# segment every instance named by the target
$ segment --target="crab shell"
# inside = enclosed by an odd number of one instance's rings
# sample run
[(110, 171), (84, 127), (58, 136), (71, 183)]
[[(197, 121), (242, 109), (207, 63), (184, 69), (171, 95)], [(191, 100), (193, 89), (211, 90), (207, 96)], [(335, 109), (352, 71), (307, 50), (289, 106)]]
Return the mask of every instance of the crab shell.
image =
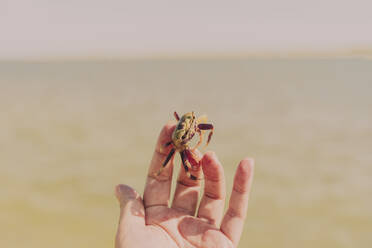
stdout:
[(178, 151), (183, 151), (188, 149), (189, 148), (188, 144), (191, 139), (192, 139), (196, 132), (197, 126), (197, 121), (194, 112), (190, 112), (185, 114), (180, 118), (180, 119), (175, 129), (172, 134), (172, 142), (174, 146), (174, 148)]

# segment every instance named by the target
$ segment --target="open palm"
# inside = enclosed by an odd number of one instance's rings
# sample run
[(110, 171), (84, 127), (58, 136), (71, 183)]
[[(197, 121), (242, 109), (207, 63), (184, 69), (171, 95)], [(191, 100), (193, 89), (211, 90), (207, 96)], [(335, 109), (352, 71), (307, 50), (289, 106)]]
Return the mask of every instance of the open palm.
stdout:
[(120, 216), (118, 229), (116, 237), (116, 248), (125, 248), (136, 247), (140, 248), (151, 247), (171, 248), (188, 247), (204, 248), (215, 247), (236, 247), (240, 239), (248, 204), (249, 192), (253, 174), (253, 159), (245, 159), (240, 162), (234, 180), (234, 184), (227, 212), (223, 215), (226, 191), (223, 168), (213, 152), (207, 152), (201, 159), (201, 168), (192, 173), (200, 177), (203, 172), (205, 181), (203, 195), (197, 210), (199, 194), (201, 185), (201, 180), (190, 180), (182, 169), (179, 173), (174, 198), (170, 208), (169, 206), (173, 164), (173, 158), (159, 177), (155, 177), (154, 173), (159, 170), (168, 153), (170, 148), (166, 149), (161, 145), (168, 142), (176, 124), (172, 122), (165, 125), (160, 134), (149, 169), (143, 198), (128, 185), (117, 185), (116, 190), (116, 195), (120, 203)]

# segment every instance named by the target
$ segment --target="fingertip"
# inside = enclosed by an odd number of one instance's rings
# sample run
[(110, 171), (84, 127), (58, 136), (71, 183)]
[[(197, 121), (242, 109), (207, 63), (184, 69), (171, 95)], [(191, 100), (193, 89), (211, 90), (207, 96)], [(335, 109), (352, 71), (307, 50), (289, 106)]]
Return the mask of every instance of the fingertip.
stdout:
[(119, 184), (115, 186), (115, 195), (119, 200), (122, 190), (121, 188), (126, 187), (122, 184)]
[(163, 127), (161, 131), (161, 135), (165, 135), (170, 133), (171, 131), (172, 133), (176, 125), (176, 122), (174, 121), (168, 121)]
[[(176, 126), (176, 125), (175, 121), (168, 121), (163, 127), (160, 132), (157, 143), (157, 148), (160, 152), (161, 151), (163, 150), (163, 145), (171, 140), (171, 136)], [(171, 148), (169, 147), (164, 150), (166, 150)]]
[(246, 157), (241, 161), (244, 161), (252, 165), (254, 165), (255, 160), (253, 160), (255, 159), (250, 157)]
[(155, 149), (159, 152), (163, 154), (168, 153), (172, 147), (171, 146), (165, 147), (164, 148), (164, 144), (165, 144), (171, 140), (172, 133), (174, 130), (176, 126), (176, 123), (173, 121), (168, 121), (163, 127), (161, 130), (157, 140), (156, 147)]
[(219, 180), (224, 176), (223, 174), (224, 172), (221, 164), (217, 157), (216, 153), (212, 151), (207, 151), (204, 155), (202, 159), (202, 168), (206, 178), (212, 180)]
[(237, 173), (238, 173), (246, 177), (251, 177), (249, 176), (253, 173), (254, 167), (254, 159), (252, 158), (243, 158), (245, 159), (241, 160), (238, 166)]
[(119, 184), (115, 186), (115, 190), (114, 191), (116, 196), (119, 194), (120, 190), (121, 184)]
[(241, 193), (249, 192), (250, 190), (251, 185), (253, 176), (254, 164), (254, 159), (250, 158), (245, 158), (240, 162), (236, 171), (235, 177), (234, 180), (234, 190)]
[(203, 156), (202, 160), (203, 164), (210, 164), (214, 162), (218, 162), (218, 159), (214, 151), (207, 151)]
[(124, 204), (130, 200), (132, 199), (136, 199), (139, 196), (137, 192), (129, 186), (128, 185), (120, 184), (115, 187), (115, 193), (116, 197), (120, 203), (120, 204)]

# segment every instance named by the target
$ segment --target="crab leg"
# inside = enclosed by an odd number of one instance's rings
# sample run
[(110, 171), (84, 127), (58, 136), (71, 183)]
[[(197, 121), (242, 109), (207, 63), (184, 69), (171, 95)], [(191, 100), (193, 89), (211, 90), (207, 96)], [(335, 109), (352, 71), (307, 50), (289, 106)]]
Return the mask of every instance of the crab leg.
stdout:
[(167, 165), (169, 161), (172, 157), (175, 152), (175, 150), (176, 149), (172, 148), (167, 157), (163, 163), (161, 168), (159, 169), (157, 173), (155, 173), (157, 176), (160, 175), (163, 170)]
[(176, 111), (174, 112), (174, 116), (178, 122), (180, 119), (180, 118)]
[(180, 154), (183, 166), (186, 173), (189, 178), (193, 180), (197, 180), (198, 178), (193, 175), (189, 172), (189, 166), (187, 164), (187, 159), (183, 150), (181, 153), (180, 151)]
[(213, 130), (213, 128), (214, 128), (212, 124), (206, 123), (200, 123), (199, 125), (198, 123), (198, 128), (202, 130)]
[(198, 124), (198, 128), (201, 130), (211, 130), (208, 136), (208, 139), (206, 145), (206, 147), (209, 143), (213, 134), (213, 132), (214, 128), (212, 124), (202, 123), (200, 124)]
[(199, 147), (203, 140), (203, 135), (200, 129), (197, 129), (197, 131), (199, 135), (199, 140), (197, 144), (191, 149), (194, 150), (198, 147)]
[(213, 134), (213, 130), (209, 133), (208, 138), (206, 145), (206, 147), (209, 143)]
[(176, 149), (172, 148), (163, 164), (162, 163), (162, 167), (166, 167), (166, 166), (171, 158), (175, 152), (175, 150)]
[(166, 143), (162, 146), (167, 147), (172, 144), (172, 141), (170, 141)]

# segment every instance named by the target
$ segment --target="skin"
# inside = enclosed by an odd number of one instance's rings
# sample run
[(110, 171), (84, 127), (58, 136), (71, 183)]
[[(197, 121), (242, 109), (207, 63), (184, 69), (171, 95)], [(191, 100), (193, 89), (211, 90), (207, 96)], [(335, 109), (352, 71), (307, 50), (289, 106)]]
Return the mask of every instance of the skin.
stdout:
[(115, 190), (116, 196), (120, 204), (120, 215), (115, 244), (115, 248), (128, 248), (132, 247), (145, 248), (149, 247), (174, 248), (187, 247), (202, 248), (237, 247), (242, 231), (246, 215), (250, 190), (253, 176), (253, 159), (246, 158), (241, 161), (237, 167), (232, 191), (227, 212), (223, 214), (226, 192), (223, 168), (214, 152), (208, 152), (203, 156), (198, 152), (201, 162), (201, 167), (192, 173), (199, 176), (204, 175), (204, 192), (197, 212), (197, 204), (202, 180), (192, 180), (186, 176), (184, 170), (180, 170), (178, 178), (173, 202), (170, 205), (170, 198), (173, 158), (168, 165), (158, 177), (154, 177), (154, 172), (158, 171), (171, 148), (165, 148), (161, 145), (167, 142), (175, 127), (176, 122), (170, 122), (163, 127), (158, 139), (153, 157), (149, 167), (143, 199), (134, 189), (126, 185), (117, 185)]

